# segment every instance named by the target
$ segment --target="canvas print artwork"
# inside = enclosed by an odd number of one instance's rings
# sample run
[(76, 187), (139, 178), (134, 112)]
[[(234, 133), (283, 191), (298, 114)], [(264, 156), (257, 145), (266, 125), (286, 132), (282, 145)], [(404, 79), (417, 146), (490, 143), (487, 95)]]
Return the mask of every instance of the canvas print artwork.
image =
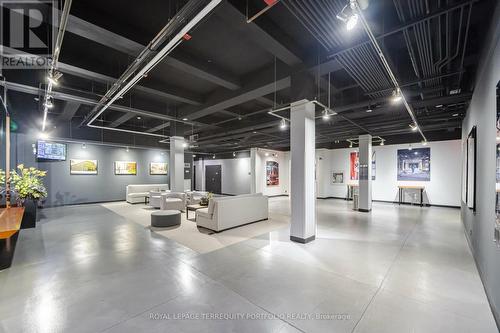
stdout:
[(278, 162), (274, 161), (267, 161), (266, 164), (266, 185), (269, 186), (274, 186), (279, 185), (279, 166)]
[(359, 178), (359, 153), (357, 152), (351, 152), (350, 155), (350, 180), (358, 180)]
[(342, 172), (333, 172), (332, 175), (332, 183), (335, 184), (340, 184), (344, 183), (344, 173)]
[(372, 153), (372, 180), (376, 180), (376, 153), (374, 150)]
[(98, 172), (98, 162), (97, 160), (75, 159), (71, 159), (70, 162), (70, 174), (89, 175), (96, 175)]
[(398, 169), (397, 181), (430, 181), (430, 148), (415, 148), (413, 149), (401, 149), (397, 151), (397, 164)]
[(150, 175), (167, 175), (168, 173), (168, 163), (164, 162), (151, 162), (150, 165)]
[(475, 211), (475, 194), (476, 186), (475, 188), (476, 176), (476, 148), (475, 144), (476, 136), (476, 130), (474, 126), (469, 134), (467, 140), (467, 206)]
[(115, 161), (115, 175), (137, 175), (137, 162), (133, 161)]

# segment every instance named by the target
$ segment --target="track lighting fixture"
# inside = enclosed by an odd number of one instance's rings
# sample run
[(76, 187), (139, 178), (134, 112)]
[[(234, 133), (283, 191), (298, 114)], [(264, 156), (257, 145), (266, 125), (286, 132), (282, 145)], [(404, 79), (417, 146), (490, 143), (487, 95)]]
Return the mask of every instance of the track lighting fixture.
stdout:
[(328, 121), (330, 118), (330, 114), (329, 114), (327, 109), (324, 109), (323, 112), (322, 118), (324, 121)]
[(52, 101), (52, 97), (49, 96), (44, 104), (44, 106), (48, 109), (53, 108), (53, 106), (54, 106)]
[(233, 152), (233, 157), (236, 157), (236, 152)]
[(353, 144), (354, 143), (350, 142), (349, 148), (353, 148)]
[(418, 130), (418, 126), (413, 124), (410, 124), (409, 126), (413, 132), (419, 131)]
[(410, 143), (408, 150), (410, 150), (410, 152), (413, 148), (411, 144)]
[(57, 72), (51, 73), (50, 72), (48, 76), (47, 77), (47, 81), (53, 85), (56, 86), (58, 85), (58, 81), (62, 75), (62, 73), (55, 71)]
[(380, 146), (384, 146), (385, 144), (385, 140), (381, 140), (380, 145)]
[(400, 102), (401, 102), (403, 97), (402, 96), (401, 91), (398, 87), (397, 89), (393, 91), (392, 96), (392, 101), (395, 105), (396, 104)]
[(285, 119), (283, 118), (280, 123), (280, 128), (281, 130), (285, 130), (287, 128), (287, 124)]
[(349, 4), (345, 5), (341, 11), (336, 16), (337, 18), (346, 24), (346, 28), (349, 32), (351, 30), (357, 25), (359, 17), (357, 13), (355, 13), (356, 9), (356, 1), (354, 0), (350, 0)]
[(81, 148), (84, 149), (86, 149), (87, 148), (85, 143), (82, 143), (82, 144)]
[(425, 146), (427, 146), (427, 142), (425, 139), (423, 142), (422, 140), (422, 145)]
[(214, 160), (216, 157), (216, 155), (214, 153), (212, 157)]

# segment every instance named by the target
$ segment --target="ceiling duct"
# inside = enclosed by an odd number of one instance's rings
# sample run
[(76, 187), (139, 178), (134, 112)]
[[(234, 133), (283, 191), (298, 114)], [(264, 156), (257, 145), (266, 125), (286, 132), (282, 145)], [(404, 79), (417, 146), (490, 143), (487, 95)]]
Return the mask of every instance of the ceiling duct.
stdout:
[[(222, 0), (191, 0), (175, 14), (175, 16), (155, 37), (144, 49), (107, 92), (82, 122), (80, 126), (86, 125), (90, 127), (97, 127), (91, 124), (112, 104), (136, 84), (167, 55), (171, 52), (184, 40), (186, 35), (212, 11)], [(118, 130), (114, 128), (104, 128), (111, 130)], [(136, 133), (142, 134), (140, 131)]]

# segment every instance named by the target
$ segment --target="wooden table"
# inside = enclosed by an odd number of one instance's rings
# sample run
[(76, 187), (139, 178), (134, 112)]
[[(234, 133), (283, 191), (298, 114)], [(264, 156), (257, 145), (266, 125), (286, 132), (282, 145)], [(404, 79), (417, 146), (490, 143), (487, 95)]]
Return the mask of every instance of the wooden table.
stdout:
[(187, 205), (186, 208), (186, 219), (189, 219), (189, 211), (195, 211), (199, 209), (206, 208), (209, 206), (207, 205), (194, 204), (192, 205)]
[(423, 193), (425, 189), (425, 187), (424, 186), (414, 185), (398, 185), (398, 197), (399, 203), (400, 205), (403, 201), (404, 191), (407, 190), (419, 190), (420, 192), (420, 205), (422, 208), (423, 204)]
[(24, 207), (14, 207), (10, 208), (5, 208), (0, 210), (0, 270), (7, 268), (11, 266), (12, 260), (19, 231), (21, 227), (22, 218), (24, 213)]
[(357, 183), (347, 183), (347, 193), (346, 200), (352, 200), (353, 198), (354, 189), (357, 188), (359, 188), (359, 184)]

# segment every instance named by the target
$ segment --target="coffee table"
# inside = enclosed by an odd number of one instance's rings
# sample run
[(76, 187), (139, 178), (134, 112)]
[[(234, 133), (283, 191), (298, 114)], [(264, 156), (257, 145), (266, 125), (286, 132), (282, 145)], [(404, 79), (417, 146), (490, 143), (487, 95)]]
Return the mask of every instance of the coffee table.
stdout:
[(192, 205), (187, 205), (186, 208), (186, 219), (189, 219), (189, 211), (196, 211), (196, 210), (208, 207), (207, 205), (194, 204)]

